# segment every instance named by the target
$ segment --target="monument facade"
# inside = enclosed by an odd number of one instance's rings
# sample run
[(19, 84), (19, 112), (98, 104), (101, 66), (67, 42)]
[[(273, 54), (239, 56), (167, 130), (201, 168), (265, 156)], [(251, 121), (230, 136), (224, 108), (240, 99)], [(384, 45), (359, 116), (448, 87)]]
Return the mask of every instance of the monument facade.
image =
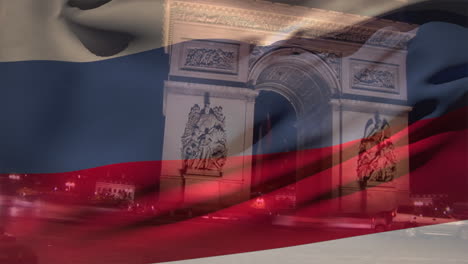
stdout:
[[(162, 204), (181, 204), (186, 207), (217, 207), (226, 206), (250, 199), (252, 195), (254, 152), (255, 106), (256, 98), (265, 90), (286, 98), (294, 110), (296, 135), (295, 160), (299, 164), (305, 159), (303, 150), (323, 149), (325, 157), (318, 170), (327, 174), (326, 180), (322, 180), (317, 187), (332, 190), (329, 198), (339, 198), (338, 210), (371, 212), (394, 207), (409, 200), (409, 171), (407, 139), (407, 115), (411, 108), (407, 106), (406, 67), (406, 45), (414, 35), (415, 25), (323, 10), (258, 1), (168, 0), (166, 4), (164, 31), (166, 51), (170, 56), (170, 72), (164, 87), (164, 101), (165, 129), (163, 155), (165, 161), (182, 161), (163, 164), (160, 182), (161, 194), (159, 199)], [(293, 188), (298, 201), (307, 196), (308, 189), (301, 189), (300, 180), (310, 175), (299, 166), (296, 175), (297, 186)]]

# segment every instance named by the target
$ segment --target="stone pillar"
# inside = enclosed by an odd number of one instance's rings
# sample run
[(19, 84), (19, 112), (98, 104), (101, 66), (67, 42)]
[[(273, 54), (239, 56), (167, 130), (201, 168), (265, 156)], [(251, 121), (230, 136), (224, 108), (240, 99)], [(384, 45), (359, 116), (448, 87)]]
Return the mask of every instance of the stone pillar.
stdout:
[(163, 160), (159, 200), (161, 205), (194, 208), (215, 208), (236, 203), (249, 198), (250, 194), (254, 107), (255, 98), (258, 92), (245, 88), (184, 82), (166, 81), (165, 86), (164, 110), (165, 120), (165, 130), (163, 148)]
[[(392, 209), (398, 205), (409, 201), (409, 176), (407, 114), (412, 108), (405, 106), (353, 100), (332, 100), (334, 133), (333, 138), (333, 156), (332, 185), (335, 190), (334, 197), (340, 197), (340, 208), (346, 212), (356, 212), (363, 211), (371, 213)], [(376, 113), (379, 113), (379, 118), (384, 122), (388, 122), (388, 136), (386, 140), (391, 144), (391, 153), (395, 158), (395, 169), (391, 174), (394, 178), (388, 181), (368, 180), (366, 188), (359, 184), (358, 166), (362, 166), (359, 161), (359, 152), (363, 143), (362, 139), (366, 137), (365, 132), (376, 117)], [(390, 164), (385, 167), (392, 168)]]

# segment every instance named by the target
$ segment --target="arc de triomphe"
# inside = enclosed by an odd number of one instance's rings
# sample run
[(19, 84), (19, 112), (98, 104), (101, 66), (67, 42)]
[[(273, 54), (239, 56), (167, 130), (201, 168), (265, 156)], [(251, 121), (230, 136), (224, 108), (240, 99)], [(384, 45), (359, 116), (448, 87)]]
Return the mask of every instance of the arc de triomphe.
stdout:
[[(407, 106), (406, 67), (406, 44), (415, 34), (410, 32), (417, 26), (392, 21), (372, 19), (360, 16), (322, 10), (256, 1), (168, 0), (165, 7), (165, 45), (170, 56), (170, 72), (164, 87), (164, 101), (165, 129), (163, 155), (163, 165), (160, 181), (160, 204), (182, 203), (188, 207), (201, 205), (224, 206), (251, 198), (253, 138), (255, 100), (261, 91), (272, 91), (286, 98), (292, 106), (297, 117), (297, 161), (303, 160), (307, 149), (324, 149), (331, 158), (322, 162), (327, 178), (319, 183), (323, 188), (332, 190), (331, 198), (344, 197), (337, 206), (346, 211), (364, 210), (369, 211), (388, 209), (409, 200), (409, 164), (407, 158), (407, 113), (412, 109)], [(379, 159), (386, 169), (376, 174), (368, 171), (370, 166), (366, 159), (370, 155), (381, 155), (372, 152), (371, 146), (383, 145), (381, 152), (387, 153)], [(298, 185), (296, 193), (298, 200), (309, 191)], [(364, 187), (359, 183), (365, 177), (368, 190), (364, 193), (353, 194)], [(306, 176), (308, 172), (297, 172), (298, 180)]]

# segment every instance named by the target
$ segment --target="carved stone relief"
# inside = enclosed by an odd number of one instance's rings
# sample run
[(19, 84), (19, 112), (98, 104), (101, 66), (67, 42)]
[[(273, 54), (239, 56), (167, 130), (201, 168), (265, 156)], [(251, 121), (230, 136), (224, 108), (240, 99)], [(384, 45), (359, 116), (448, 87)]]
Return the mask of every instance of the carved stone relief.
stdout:
[(210, 41), (197, 41), (193, 40), (185, 43), (183, 47), (183, 55), (180, 67), (185, 71), (201, 71), (224, 74), (237, 74), (238, 70), (239, 48), (239, 44), (226, 43)]
[(235, 56), (234, 51), (225, 51), (219, 48), (187, 48), (187, 55), (185, 58), (184, 67), (197, 67), (213, 69), (228, 70), (234, 70)]
[(192, 107), (188, 116), (188, 120), (184, 132), (181, 139), (182, 143), (183, 172), (187, 174), (196, 174), (216, 176), (220, 176), (227, 157), (226, 135), (225, 128), (225, 117), (221, 106), (210, 107), (209, 100), (205, 99), (205, 104), (203, 110), (197, 103)]
[(392, 65), (380, 64), (375, 64), (355, 61), (350, 64), (351, 70), (351, 85), (353, 89), (358, 89), (375, 91), (388, 93), (392, 93), (399, 94), (397, 83), (398, 83), (398, 70), (397, 66)]
[(371, 183), (376, 183), (389, 182), (394, 179), (396, 171), (396, 157), (394, 151), (394, 145), (390, 138), (390, 126), (386, 119), (380, 117), (379, 113), (377, 112), (374, 117), (367, 121), (364, 131), (364, 136), (360, 143), (357, 166), (357, 176), (362, 188)]

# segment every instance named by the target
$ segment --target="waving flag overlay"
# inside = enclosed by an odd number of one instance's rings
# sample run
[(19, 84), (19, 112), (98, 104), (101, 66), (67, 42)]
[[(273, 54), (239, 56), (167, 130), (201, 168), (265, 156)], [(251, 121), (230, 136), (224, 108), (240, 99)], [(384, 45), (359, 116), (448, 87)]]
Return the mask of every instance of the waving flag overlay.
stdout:
[[(398, 256), (374, 248), (381, 237), (394, 247), (415, 243), (423, 236), (451, 237), (445, 244), (453, 262), (461, 261), (468, 238), (468, 209), (466, 72), (468, 59), (468, 30), (456, 17), (438, 22), (419, 21), (418, 5), (409, 6), (398, 16), (390, 11), (401, 6), (401, 0), (376, 6), (364, 16), (355, 14), (343, 4), (337, 13), (329, 6), (296, 1), (291, 5), (275, 2), (243, 0), (238, 2), (202, 0), (132, 1), (46, 1), (40, 6), (33, 1), (0, 2), (0, 21), (5, 25), (0, 31), (0, 119), (3, 125), (0, 135), (0, 263), (150, 263), (201, 258), (271, 249), (272, 255), (309, 248), (323, 262), (329, 249), (335, 251), (334, 262), (344, 259), (394, 261), (440, 261), (419, 256), (418, 250)], [(374, 253), (364, 253), (347, 242), (369, 246)], [(28, 12), (28, 18), (20, 22), (14, 14)], [(223, 257), (199, 261), (227, 262), (231, 259)], [(260, 255), (237, 255), (251, 260)], [(378, 14), (390, 19), (377, 19)]]

